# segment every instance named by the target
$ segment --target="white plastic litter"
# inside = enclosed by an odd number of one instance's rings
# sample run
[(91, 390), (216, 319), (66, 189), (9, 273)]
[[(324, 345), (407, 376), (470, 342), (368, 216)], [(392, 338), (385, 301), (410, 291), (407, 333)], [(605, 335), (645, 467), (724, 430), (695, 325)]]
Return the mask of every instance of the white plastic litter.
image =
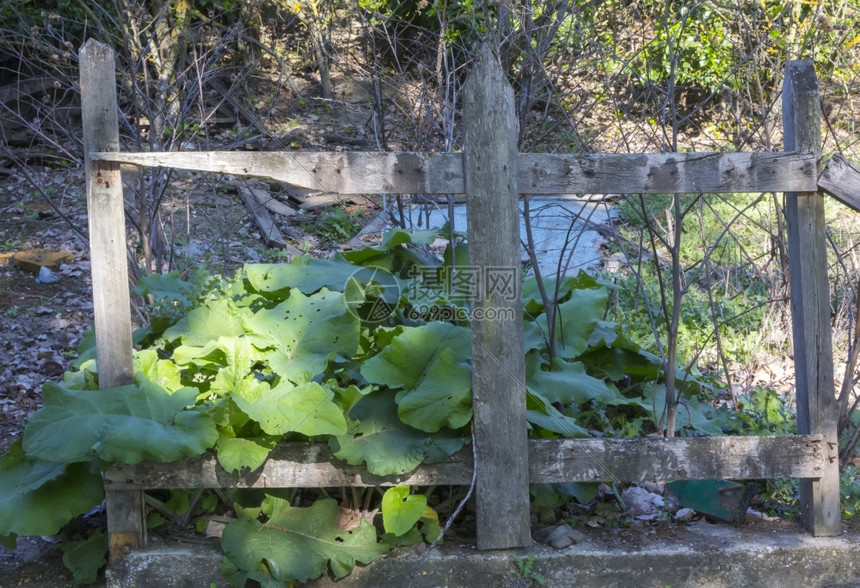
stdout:
[(59, 275), (54, 273), (47, 266), (41, 266), (39, 274), (36, 280), (37, 284), (53, 283), (58, 281), (62, 277)]

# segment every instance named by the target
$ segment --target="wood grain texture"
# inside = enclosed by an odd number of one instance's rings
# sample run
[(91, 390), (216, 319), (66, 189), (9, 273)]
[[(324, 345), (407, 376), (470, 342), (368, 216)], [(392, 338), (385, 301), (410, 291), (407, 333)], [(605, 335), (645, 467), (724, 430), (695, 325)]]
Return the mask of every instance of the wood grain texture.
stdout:
[[(518, 193), (522, 195), (642, 193), (646, 194), (759, 192), (772, 191), (813, 191), (817, 189), (816, 159), (809, 153), (762, 152), (750, 153), (591, 154), (570, 155), (521, 153), (516, 156)], [(439, 154), (403, 152), (381, 153), (341, 152), (171, 152), (167, 153), (92, 153), (95, 160), (159, 167), (167, 167), (265, 178), (312, 190), (337, 194), (413, 193), (432, 194), (463, 194), (465, 190), (462, 153)]]
[(346, 486), (367, 487), (384, 487), (400, 485), (426, 486), (440, 484), (467, 485), (472, 480), (472, 447), (462, 450), (442, 463), (421, 466), (414, 471), (404, 475), (380, 476), (370, 474), (364, 466), (352, 466), (334, 457), (328, 445), (308, 443), (285, 443), (277, 448), (260, 468), (252, 472), (226, 472), (218, 463), (213, 453), (172, 463), (143, 463), (135, 465), (115, 465), (105, 472), (106, 485), (114, 489), (144, 488), (153, 489), (186, 488), (322, 488)]
[(523, 547), (530, 544), (530, 509), (524, 355), (521, 298), (519, 204), (517, 185), (517, 131), (513, 92), (489, 46), (484, 46), (464, 88), (465, 189), (469, 210), (468, 235), (470, 271), (477, 274), (475, 290), (471, 294), (473, 425), (476, 449), (476, 507), (477, 545), (479, 549), (502, 549)]
[(855, 211), (860, 211), (860, 169), (857, 165), (847, 161), (842, 156), (837, 154), (831, 158), (819, 177), (818, 187)]
[[(823, 435), (783, 436), (605, 439), (528, 440), (529, 479), (531, 483), (548, 483), (614, 481), (629, 482), (659, 480), (810, 478), (820, 477), (826, 466)], [(404, 475), (380, 476), (369, 474), (363, 466), (351, 466), (335, 458), (326, 444), (286, 443), (277, 448), (263, 466), (254, 472), (228, 473), (219, 465), (214, 453), (170, 463), (117, 464), (105, 471), (106, 486), (114, 490), (192, 488), (306, 488), (351, 486), (440, 485), (468, 485), (472, 478), (472, 448), (467, 446), (443, 462), (422, 466)]]
[[(85, 163), (95, 330), (99, 379), (99, 387), (104, 388), (133, 383), (133, 370), (129, 283), (126, 250), (127, 242), (121, 174), (118, 162), (98, 161), (87, 156)], [(110, 47), (91, 39), (80, 49), (80, 75), (84, 146), (85, 153), (118, 151), (119, 144), (114, 55)], [(106, 505), (111, 562), (116, 561), (126, 552), (139, 546), (145, 540), (141, 491), (119, 492), (106, 491)]]
[(531, 482), (536, 483), (550, 483), (600, 481), (633, 482), (665, 480), (769, 479), (778, 477), (821, 477), (825, 464), (822, 435), (811, 436), (666, 438), (654, 437), (631, 439), (579, 439), (530, 442)]
[[(788, 241), (792, 323), (796, 381), (798, 432), (802, 434), (823, 434), (828, 465), (818, 480), (801, 480), (800, 489), (801, 515), (808, 530), (815, 536), (835, 536), (841, 534), (841, 518), (839, 492), (837, 417), (833, 368), (830, 311), (830, 289), (827, 267), (823, 196), (817, 191), (786, 193), (786, 221)], [(783, 124), (786, 150), (813, 153), (818, 161), (821, 152), (820, 113), (820, 97), (812, 61), (790, 61), (787, 65), (783, 88)]]

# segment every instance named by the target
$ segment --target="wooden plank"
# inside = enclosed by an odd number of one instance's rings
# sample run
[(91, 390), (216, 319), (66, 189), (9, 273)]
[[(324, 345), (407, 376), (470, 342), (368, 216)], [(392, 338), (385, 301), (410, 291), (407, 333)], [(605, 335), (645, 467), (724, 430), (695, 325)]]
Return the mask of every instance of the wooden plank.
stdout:
[[(841, 534), (841, 515), (840, 511), (837, 418), (833, 369), (829, 285), (823, 197), (818, 191), (786, 193), (786, 220), (788, 243), (794, 357), (796, 370), (796, 385), (798, 432), (802, 434), (824, 434), (827, 464), (819, 480), (801, 480), (800, 489), (801, 515), (808, 530), (815, 536), (835, 536)], [(783, 88), (783, 121), (786, 150), (812, 153), (819, 159), (821, 149), (820, 114), (820, 96), (812, 61), (790, 61), (787, 65)]]
[(263, 240), (268, 247), (285, 248), (287, 244), (278, 228), (275, 224), (265, 205), (261, 203), (251, 191), (251, 190), (243, 186), (238, 186), (237, 190), (240, 198), (252, 216), (257, 227), (261, 234)]
[(853, 164), (845, 160), (841, 155), (837, 154), (831, 158), (819, 177), (818, 187), (855, 211), (860, 211), (860, 170)]
[[(517, 159), (519, 193), (524, 195), (634, 193), (652, 194), (716, 192), (815, 191), (818, 182), (815, 157), (808, 153), (760, 152), (755, 153), (590, 154), (570, 155), (548, 154), (518, 154)], [(434, 154), (430, 153), (291, 152), (181, 152), (159, 153), (93, 153), (94, 159), (157, 167), (168, 167), (265, 178), (307, 189), (338, 194), (401, 193), (444, 194), (464, 194), (463, 153)]]
[(462, 156), (458, 154), (380, 153), (334, 152), (180, 152), (158, 153), (93, 153), (94, 158), (138, 165), (175, 168), (265, 178), (307, 189), (338, 194), (395, 193), (399, 192), (422, 193), (436, 193), (463, 192)]
[[(820, 476), (826, 463), (822, 435), (795, 436), (599, 439), (529, 440), (529, 477), (531, 483), (615, 481), (629, 482), (663, 480), (813, 478)], [(285, 443), (277, 448), (263, 466), (255, 472), (227, 473), (218, 463), (214, 453), (170, 463), (115, 464), (105, 471), (106, 485), (114, 490), (192, 488), (307, 488), (352, 486), (437, 485), (441, 484), (466, 485), (471, 482), (473, 464), (471, 447), (466, 447), (443, 462), (420, 466), (412, 472), (397, 476), (376, 476), (368, 473), (363, 466), (352, 466), (334, 458), (327, 444)]]
[(476, 455), (476, 529), (478, 549), (507, 549), (527, 546), (531, 543), (525, 377), (521, 291), (519, 208), (517, 185), (517, 121), (514, 104), (514, 93), (489, 46), (485, 45), (480, 52), (477, 61), (464, 86), (464, 164), (466, 197), (470, 216), (467, 228), (470, 266), (459, 271), (470, 271), (476, 277), (474, 290), (470, 293), (472, 348), (473, 429)]
[(822, 474), (826, 459), (821, 435), (814, 436), (673, 438), (655, 437), (628, 439), (603, 439), (537, 440), (530, 442), (531, 483), (548, 483), (602, 481), (636, 482), (659, 480), (686, 480), (755, 479), (817, 477)]
[(753, 153), (700, 153), (564, 155), (554, 154), (521, 154), (519, 161), (519, 190), (525, 194), (594, 194), (637, 193), (647, 194), (761, 192), (795, 190), (814, 190), (817, 179), (816, 161), (807, 154), (768, 152)]
[(414, 471), (400, 476), (379, 476), (368, 473), (365, 467), (349, 465), (334, 457), (328, 445), (308, 443), (285, 443), (274, 450), (263, 466), (254, 472), (230, 473), (225, 472), (212, 452), (197, 458), (190, 458), (171, 463), (156, 463), (146, 462), (135, 465), (116, 464), (105, 472), (106, 485), (114, 489), (144, 488), (151, 489), (189, 488), (308, 488), (350, 486), (367, 487), (381, 487), (401, 485), (422, 486), (441, 484), (467, 485), (472, 480), (472, 453), (469, 447), (460, 451), (444, 462), (430, 465), (423, 465)]
[[(101, 388), (133, 383), (133, 368), (129, 286), (126, 250), (127, 242), (120, 163), (96, 160), (87, 157), (85, 161), (93, 298), (99, 384)], [(86, 153), (119, 150), (118, 121), (116, 96), (114, 54), (110, 47), (91, 39), (80, 49), (80, 79), (82, 100), (83, 138)], [(138, 546), (144, 539), (142, 496), (140, 492), (118, 493), (106, 491), (106, 503), (111, 561), (117, 561), (125, 552)]]

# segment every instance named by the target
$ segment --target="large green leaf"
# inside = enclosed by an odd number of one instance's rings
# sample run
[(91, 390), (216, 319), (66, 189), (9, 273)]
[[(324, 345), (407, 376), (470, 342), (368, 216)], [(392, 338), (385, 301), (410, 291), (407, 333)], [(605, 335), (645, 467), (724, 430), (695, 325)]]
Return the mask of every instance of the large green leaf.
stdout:
[(268, 337), (273, 343), (273, 348), (265, 354), (273, 371), (295, 383), (307, 382), (325, 370), (329, 361), (344, 360), (353, 356), (358, 349), (360, 324), (358, 317), (348, 311), (343, 294), (324, 289), (309, 297), (296, 290), (291, 291), (289, 298), (273, 309), (260, 311), (245, 321), (246, 327), (253, 332)]
[(69, 464), (48, 461), (25, 455), (19, 440), (12, 446), (7, 454), (0, 459), (0, 536), (19, 535), (54, 535), (71, 519), (90, 510), (104, 498), (104, 487), (100, 473), (91, 471), (90, 464), (83, 463)]
[(460, 360), (450, 348), (442, 350), (432, 363), (428, 365), (423, 378), (414, 388), (401, 390), (397, 394), (398, 414), (403, 422), (421, 430), (433, 433), (444, 427), (457, 429), (469, 423), (472, 417), (471, 371), (469, 364)]
[(444, 426), (457, 429), (467, 423), (471, 417), (471, 372), (466, 360), (471, 353), (471, 335), (467, 329), (442, 322), (433, 322), (417, 327), (407, 327), (378, 354), (365, 362), (361, 369), (361, 374), (367, 381), (395, 389), (402, 389), (397, 396), (400, 418), (409, 425), (432, 433)]
[(414, 388), (422, 381), (428, 368), (435, 362), (440, 354), (446, 349), (452, 350), (456, 356), (462, 360), (469, 359), (471, 352), (471, 335), (469, 330), (444, 322), (433, 322), (417, 327), (404, 327), (381, 352), (364, 363), (360, 372), (368, 381), (393, 388)]
[(635, 381), (648, 380), (652, 381), (663, 377), (662, 365), (659, 358), (645, 351), (618, 346), (616, 341), (612, 348), (602, 347), (591, 349), (585, 354), (577, 358), (587, 366), (592, 373), (599, 374), (615, 382), (627, 376)]
[(94, 454), (106, 461), (134, 464), (145, 460), (163, 462), (174, 461), (183, 457), (201, 454), (215, 443), (218, 435), (213, 421), (202, 412), (185, 410), (186, 406), (193, 405), (198, 391), (193, 388), (183, 388), (172, 393), (140, 376), (136, 384), (98, 390), (69, 390), (48, 381), (43, 388), (44, 406), (31, 417), (24, 433), (23, 445), (27, 454), (42, 458), (70, 463), (90, 460)]
[(277, 442), (277, 437), (240, 438), (222, 437), (217, 443), (217, 458), (219, 463), (225, 471), (232, 472), (246, 468), (254, 470), (264, 463)]
[[(542, 280), (547, 295), (551, 298), (556, 297), (556, 288), (558, 288), (556, 302), (564, 302), (572, 290), (580, 289), (594, 289), (601, 285), (595, 278), (581, 269), (577, 276), (565, 276), (559, 285), (555, 278), (547, 278)], [(536, 316), (545, 310), (538, 282), (534, 276), (523, 281), (522, 292), (522, 299), (525, 312), (531, 316)]]
[[(588, 348), (588, 342), (591, 334), (602, 317), (608, 298), (607, 290), (603, 288), (574, 289), (569, 299), (558, 306), (556, 318), (556, 337), (558, 341), (558, 356), (567, 359), (573, 359), (584, 353)], [(548, 332), (546, 315), (542, 314), (534, 321), (544, 332)]]
[(598, 496), (600, 483), (594, 482), (582, 482), (578, 483), (530, 484), (530, 492), (534, 499), (533, 503), (538, 506), (552, 508), (562, 506), (572, 498), (575, 498), (581, 505), (586, 505)]
[(193, 309), (177, 323), (165, 331), (164, 336), (169, 342), (180, 338), (185, 345), (200, 347), (223, 336), (230, 337), (244, 333), (242, 318), (250, 315), (251, 311), (246, 308), (237, 308), (231, 301), (224, 299), (217, 299), (208, 302), (205, 306), (201, 306)]
[(342, 435), (348, 430), (342, 409), (333, 401), (334, 393), (315, 382), (310, 382), (297, 386), (287, 381), (283, 381), (271, 390), (266, 382), (257, 382), (253, 377), (249, 377), (244, 384), (233, 391), (232, 397), (237, 406), (251, 418), (259, 423), (262, 430), (269, 435), (284, 435), (295, 431), (306, 436), (327, 435)]
[(181, 381), (181, 369), (177, 364), (172, 361), (164, 359), (159, 359), (157, 350), (152, 349), (145, 349), (135, 353), (134, 358), (135, 372), (140, 372), (149, 380), (161, 386), (172, 393), (182, 387)]
[(405, 424), (398, 418), (392, 392), (379, 391), (370, 394), (359, 401), (350, 412), (350, 425), (348, 434), (332, 438), (328, 442), (335, 456), (352, 465), (359, 465), (364, 461), (370, 473), (378, 475), (403, 474), (411, 471), (421, 464), (431, 447), (431, 440), (429, 435)]
[(587, 430), (576, 424), (573, 418), (562, 413), (551, 404), (547, 399), (536, 393), (529, 391), (526, 398), (526, 414), (528, 422), (542, 431), (542, 436), (552, 436), (545, 433), (557, 435), (568, 438), (589, 437)]
[(592, 400), (600, 400), (608, 402), (616, 398), (618, 394), (614, 387), (607, 385), (605, 381), (591, 376), (586, 373), (584, 365), (580, 362), (570, 362), (557, 358), (552, 361), (551, 371), (547, 371), (540, 368), (540, 358), (536, 353), (532, 353), (527, 356), (526, 370), (527, 388), (531, 391), (537, 393), (552, 403), (571, 404), (583, 404)]
[[(723, 434), (722, 426), (726, 421), (724, 413), (720, 413), (713, 406), (701, 401), (695, 396), (683, 400), (677, 407), (676, 420), (676, 431), (688, 427), (701, 434), (713, 436), (718, 436)], [(644, 388), (644, 396), (642, 404), (650, 413), (653, 409), (653, 416), (659, 420), (666, 406), (665, 384), (646, 384)]]
[(219, 369), (210, 387), (210, 392), (222, 395), (226, 395), (235, 389), (244, 380), (248, 377), (252, 366), (263, 358), (263, 354), (256, 349), (250, 338), (241, 335), (237, 337), (220, 337), (215, 344), (223, 355), (225, 365)]
[(427, 505), (427, 498), (419, 494), (411, 494), (409, 486), (398, 486), (389, 489), (384, 493), (381, 503), (384, 529), (387, 533), (391, 533), (396, 536), (401, 536), (414, 527), (423, 514)]
[(296, 289), (307, 295), (312, 294), (324, 288), (333, 291), (341, 292), (346, 287), (349, 277), (360, 268), (345, 260), (342, 256), (338, 255), (331, 259), (315, 259), (304, 256), (299, 257), (289, 264), (246, 264), (243, 269), (246, 278), (254, 289), (259, 292), (273, 293), (290, 289)]
[[(321, 499), (308, 508), (292, 507), (287, 501), (268, 495), (259, 509), (236, 509), (241, 518), (225, 527), (222, 537), (222, 547), (226, 558), (251, 578), (267, 585), (270, 580), (282, 582), (305, 582), (323, 575), (328, 567), (337, 578), (350, 574), (356, 562), (367, 564), (388, 551), (388, 545), (378, 543), (375, 528), (364, 520), (358, 528), (343, 531), (337, 528), (339, 509), (334, 499)], [(267, 516), (265, 523), (259, 520), (261, 515)]]
[(75, 584), (90, 584), (96, 582), (99, 570), (105, 565), (108, 548), (108, 539), (106, 534), (98, 528), (89, 537), (80, 540), (63, 542), (59, 545), (63, 553), (63, 563), (72, 572)]
[(529, 351), (544, 348), (546, 347), (546, 338), (540, 327), (532, 321), (524, 321), (524, 353), (528, 353)]

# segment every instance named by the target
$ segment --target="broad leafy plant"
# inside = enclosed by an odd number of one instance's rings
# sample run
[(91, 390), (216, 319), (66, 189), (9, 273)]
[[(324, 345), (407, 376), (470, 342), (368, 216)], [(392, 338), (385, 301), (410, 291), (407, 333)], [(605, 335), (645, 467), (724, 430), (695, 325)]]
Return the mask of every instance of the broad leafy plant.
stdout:
[[(471, 417), (471, 340), (466, 303), (458, 302), (451, 322), (420, 319), (410, 293), (421, 292), (421, 302), (451, 309), (455, 303), (437, 278), (452, 270), (442, 262), (430, 272), (406, 244), (432, 242), (437, 231), (395, 231), (378, 246), (324, 260), (301, 258), (287, 265), (246, 264), (232, 279), (213, 278), (189, 295), (189, 287), (172, 276), (149, 276), (139, 290), (153, 296), (158, 319), (136, 333), (135, 383), (99, 390), (91, 337), (84, 340), (74, 371), (67, 374), (63, 384), (49, 383), (44, 386), (44, 407), (31, 416), (22, 441), (0, 460), (0, 539), (13, 545), (15, 536), (57, 534), (71, 519), (93, 508), (104, 498), (100, 472), (112, 463), (169, 462), (213, 450), (224, 470), (252, 473), (277, 445), (294, 441), (328, 443), (337, 459), (365, 467), (375, 475), (407, 474), (421, 464), (445, 459), (469, 442)], [(557, 306), (557, 355), (550, 360), (547, 322), (533, 279), (523, 286), (527, 419), (533, 438), (588, 437), (603, 419), (626, 419), (638, 425), (616, 430), (621, 436), (650, 432), (660, 410), (661, 362), (625, 337), (619, 325), (605, 319), (609, 287), (583, 273), (563, 279)], [(336, 501), (324, 497), (309, 507), (295, 506), (275, 491), (252, 498), (226, 492), (238, 517), (223, 531), (224, 575), (237, 587), (250, 578), (262, 583), (305, 581), (330, 571), (337, 577), (347, 575), (356, 563), (367, 563), (394, 546), (435, 539), (439, 533), (438, 516), (423, 497), (404, 487), (387, 490), (381, 501), (382, 533), (367, 520), (356, 526), (342, 526)], [(698, 397), (698, 382), (679, 374), (686, 383), (687, 426), (701, 433), (720, 433), (720, 421)], [(593, 489), (586, 485), (567, 484), (534, 489), (536, 496), (589, 497)], [(158, 510), (187, 518), (194, 511), (190, 503)], [(94, 553), (97, 540), (89, 537), (68, 553)]]

